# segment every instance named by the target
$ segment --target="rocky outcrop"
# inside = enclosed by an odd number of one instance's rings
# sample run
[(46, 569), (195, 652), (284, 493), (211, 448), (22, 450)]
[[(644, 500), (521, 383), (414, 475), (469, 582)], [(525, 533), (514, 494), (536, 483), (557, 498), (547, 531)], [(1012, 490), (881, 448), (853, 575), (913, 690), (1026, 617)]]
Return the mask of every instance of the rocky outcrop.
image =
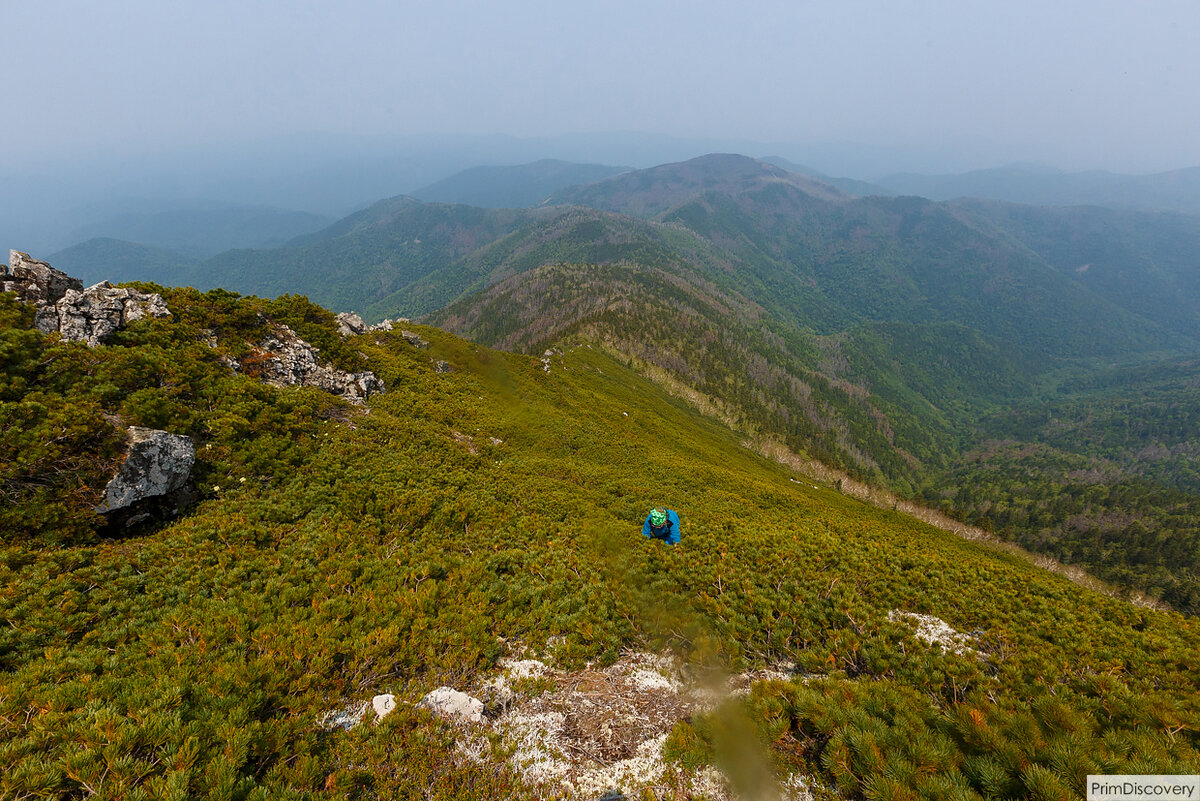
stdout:
[(393, 331), (393, 321), (386, 319), (377, 324), (367, 325), (360, 316), (354, 313), (341, 312), (337, 315), (338, 331), (341, 336), (345, 337), (378, 331)]
[(366, 333), (367, 329), (366, 324), (358, 314), (343, 312), (337, 314), (338, 332), (343, 337)]
[[(59, 333), (63, 339), (83, 342), (94, 348), (115, 331), (136, 320), (146, 317), (169, 317), (171, 313), (161, 295), (144, 293), (102, 282), (84, 290), (80, 281), (27, 254), (15, 250), (10, 252), (10, 265), (0, 265), (0, 288), (35, 306), (35, 326), (44, 333)], [(286, 325), (273, 325), (273, 334), (254, 346), (254, 354), (242, 363), (226, 359), (230, 367), (277, 386), (312, 386), (362, 404), (371, 396), (385, 391), (384, 383), (371, 372), (350, 373), (319, 364), (317, 357), (319, 350), (305, 341)], [(380, 330), (391, 330), (390, 320), (368, 327), (357, 314), (343, 313), (338, 316), (339, 333), (346, 336)], [(210, 346), (217, 347), (216, 338), (208, 331)]]
[(45, 262), (34, 259), (28, 254), (11, 249), (9, 265), (0, 265), (0, 290), (13, 293), (24, 302), (39, 306), (53, 305), (66, 294), (68, 290), (83, 290), (82, 282), (54, 268)]
[(254, 358), (244, 359), (241, 366), (247, 372), (274, 386), (312, 386), (343, 397), (355, 403), (364, 403), (371, 395), (383, 393), (385, 389), (383, 382), (370, 371), (350, 373), (319, 364), (317, 357), (319, 350), (301, 338), (288, 325), (276, 324), (273, 334), (258, 344)]
[(115, 287), (106, 281), (83, 290), (70, 290), (52, 307), (47, 306), (44, 313), (40, 310), (36, 319), (37, 328), (47, 333), (58, 331), (64, 340), (84, 342), (92, 347), (99, 345), (111, 333), (136, 320), (146, 317), (167, 318), (171, 313), (160, 295), (143, 293), (136, 290)]
[(109, 524), (124, 527), (135, 525), (155, 516), (172, 516), (187, 501), (190, 475), (195, 461), (195, 450), (191, 438), (158, 430), (133, 426), (127, 430), (128, 441), (126, 457), (115, 475), (106, 486), (102, 500), (95, 510), (109, 517)]
[(44, 333), (59, 333), (64, 340), (84, 342), (91, 347), (97, 346), (110, 334), (131, 322), (146, 317), (168, 317), (171, 313), (160, 295), (143, 293), (136, 290), (115, 287), (105, 281), (84, 290), (80, 281), (24, 253), (10, 250), (10, 264), (0, 272), (0, 287), (17, 295), (18, 299), (36, 306), (35, 326)]

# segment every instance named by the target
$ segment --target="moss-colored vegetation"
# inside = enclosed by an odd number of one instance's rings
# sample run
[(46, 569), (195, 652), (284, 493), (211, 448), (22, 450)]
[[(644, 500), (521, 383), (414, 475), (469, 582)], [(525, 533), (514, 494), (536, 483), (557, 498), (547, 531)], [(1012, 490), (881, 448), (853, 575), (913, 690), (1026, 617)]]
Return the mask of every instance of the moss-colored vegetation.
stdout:
[[(809, 486), (738, 446), (738, 436), (664, 393), (597, 349), (579, 348), (552, 358), (549, 374), (536, 359), (497, 352), (421, 327), (432, 348), (416, 349), (395, 333), (336, 340), (328, 314), (295, 297), (273, 302), (173, 289), (170, 320), (139, 322), (101, 349), (62, 344), (29, 331), (27, 311), (3, 300), (4, 404), (46, 405), (45, 420), (107, 415), (192, 435), (199, 441), (201, 502), (180, 520), (116, 540), (95, 539), (84, 496), (99, 489), (116, 430), (34, 461), (37, 425), (3, 417), (5, 522), (0, 578), (0, 793), (3, 797), (460, 798), (529, 796), (509, 768), (455, 757), (453, 728), (405, 708), (379, 726), (327, 733), (315, 725), (322, 712), (386, 691), (409, 703), (439, 684), (469, 686), (520, 645), (540, 651), (551, 638), (564, 665), (613, 660), (624, 647), (671, 649), (693, 663), (737, 668), (789, 661), (818, 679), (760, 686), (749, 707), (780, 766), (809, 771), (853, 797), (882, 797), (897, 787), (917, 798), (1022, 797), (1079, 788), (1079, 771), (1094, 764), (1165, 773), (1200, 771), (1200, 688), (1194, 666), (1200, 656), (1200, 622), (1179, 616), (1136, 609), (932, 529)], [(271, 388), (232, 373), (220, 360), (262, 333), (263, 315), (287, 323), (344, 365), (374, 370), (389, 386), (364, 415), (316, 391)], [(935, 614), (976, 639), (982, 659), (921, 644), (891, 609)], [(681, 512), (685, 540), (674, 550), (637, 535), (646, 508), (663, 502)], [(674, 752), (684, 760), (721, 759), (700, 719), (677, 730)], [(34, 515), (39, 507), (75, 520), (70, 539)], [(436, 373), (430, 359), (446, 359), (457, 371)]]

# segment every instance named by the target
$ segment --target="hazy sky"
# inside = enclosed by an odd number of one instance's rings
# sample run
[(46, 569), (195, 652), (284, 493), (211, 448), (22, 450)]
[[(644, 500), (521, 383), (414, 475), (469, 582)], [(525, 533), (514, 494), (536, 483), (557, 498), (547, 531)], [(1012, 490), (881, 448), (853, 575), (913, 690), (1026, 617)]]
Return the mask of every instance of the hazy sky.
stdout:
[(579, 132), (624, 131), (804, 144), (837, 141), (976, 149), (981, 165), (1030, 158), (1069, 168), (1101, 167), (1136, 172), (1200, 165), (1200, 2), (1064, 0), (823, 2), (742, 2), (634, 0), (515, 2), (364, 0), (111, 0), (0, 0), (0, 27), (6, 44), (0, 87), (5, 123), (0, 126), (0, 159), (9, 164), (43, 156), (129, 147), (159, 149), (185, 144), (306, 132), (401, 134), (460, 132), (530, 137)]

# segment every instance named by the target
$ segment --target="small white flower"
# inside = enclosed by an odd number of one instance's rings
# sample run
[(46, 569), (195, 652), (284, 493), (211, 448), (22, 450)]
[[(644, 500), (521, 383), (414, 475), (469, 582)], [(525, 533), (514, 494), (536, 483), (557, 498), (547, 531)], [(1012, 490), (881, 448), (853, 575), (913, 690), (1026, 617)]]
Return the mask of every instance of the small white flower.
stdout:
[(214, 492), (220, 492), (221, 489), (219, 485), (213, 485), (212, 489), (213, 489)]

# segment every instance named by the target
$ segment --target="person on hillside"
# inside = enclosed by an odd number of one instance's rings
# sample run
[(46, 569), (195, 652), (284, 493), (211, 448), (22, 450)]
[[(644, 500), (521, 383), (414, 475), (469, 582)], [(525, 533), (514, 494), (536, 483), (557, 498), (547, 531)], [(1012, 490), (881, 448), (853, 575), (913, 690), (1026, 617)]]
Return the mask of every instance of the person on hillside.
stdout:
[(675, 511), (661, 508), (656, 508), (651, 510), (644, 522), (642, 532), (648, 538), (662, 540), (671, 546), (680, 543), (680, 524), (678, 515)]

